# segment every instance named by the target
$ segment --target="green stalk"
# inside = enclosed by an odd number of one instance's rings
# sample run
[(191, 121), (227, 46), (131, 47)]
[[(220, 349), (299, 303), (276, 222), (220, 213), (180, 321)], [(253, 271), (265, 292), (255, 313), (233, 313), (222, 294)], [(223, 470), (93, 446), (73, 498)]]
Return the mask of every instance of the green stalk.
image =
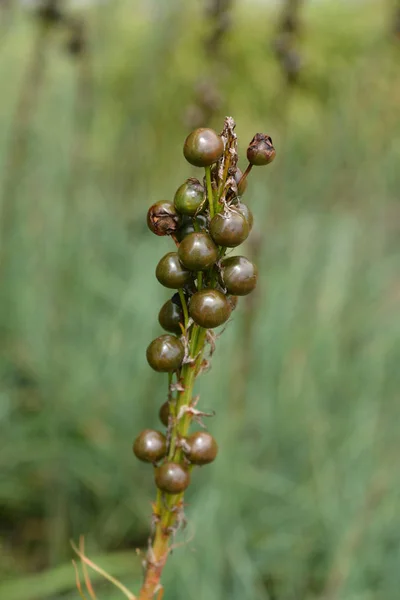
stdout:
[(209, 166), (205, 168), (205, 172), (207, 188), (207, 196), (209, 205), (210, 215), (211, 220), (214, 216), (214, 199), (211, 180), (211, 167)]
[[(182, 510), (183, 500), (183, 493), (175, 495), (163, 494), (158, 490), (153, 514), (157, 522), (156, 529), (151, 552), (148, 559), (145, 579), (138, 600), (153, 600), (159, 588), (162, 571), (169, 554), (173, 529), (177, 522)], [(206, 335), (206, 330), (195, 325), (190, 331), (189, 337), (190, 359), (197, 357), (195, 362), (186, 364), (182, 367), (179, 381), (185, 390), (178, 393), (176, 404), (176, 416), (183, 406), (189, 407), (192, 401), (194, 384), (201, 362), (204, 350)], [(183, 458), (183, 453), (177, 442), (181, 438), (187, 435), (192, 418), (191, 412), (186, 412), (179, 420), (175, 419), (171, 435), (171, 440), (168, 460), (174, 462), (181, 462)], [(185, 301), (182, 306), (187, 309)]]
[(185, 329), (186, 331), (187, 327), (189, 319), (188, 310), (183, 290), (182, 288), (179, 288), (178, 292), (182, 306), (184, 317), (184, 321)]

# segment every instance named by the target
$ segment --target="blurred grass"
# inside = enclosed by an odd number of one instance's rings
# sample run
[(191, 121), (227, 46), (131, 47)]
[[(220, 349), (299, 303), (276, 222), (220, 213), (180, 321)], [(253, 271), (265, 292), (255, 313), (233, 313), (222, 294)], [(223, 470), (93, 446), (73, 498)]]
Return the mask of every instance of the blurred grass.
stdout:
[[(334, 3), (322, 6), (306, 5), (300, 49), (306, 60), (300, 87), (293, 92), (283, 113), (283, 83), (271, 50), (275, 14), (257, 7), (253, 12), (238, 3), (225, 51), (223, 105), (212, 123), (219, 130), (225, 113), (235, 116), (242, 155), (255, 130), (270, 132), (279, 153), (273, 166), (255, 172), (245, 198), (257, 217), (252, 239), (262, 241), (258, 256), (260, 279), (251, 332), (248, 328), (249, 305), (244, 300), (219, 343), (212, 370), (199, 384), (203, 407), (218, 411), (210, 427), (221, 445), (218, 462), (197, 474), (187, 496), (189, 525), (182, 539), (195, 538), (174, 553), (165, 572), (166, 599), (192, 597), (197, 600), (259, 598), (274, 600), (389, 600), (398, 598), (400, 549), (398, 400), (400, 347), (399, 294), (400, 87), (399, 52), (387, 33), (387, 17), (379, 2), (351, 5)], [(156, 282), (152, 270), (170, 242), (152, 237), (143, 221), (148, 205), (159, 198), (170, 198), (183, 179), (196, 171), (184, 164), (181, 147), (188, 130), (185, 116), (197, 78), (208, 72), (200, 47), (206, 28), (201, 6), (174, 1), (164, 5), (119, 2), (89, 9), (85, 14), (91, 35), (92, 101), (82, 129), (77, 65), (62, 51), (62, 33), (52, 33), (21, 164), (12, 180), (11, 195), (2, 196), (2, 210), (10, 202), (12, 220), (7, 232), (6, 265), (3, 261), (0, 300), (1, 449), (0, 458), (1, 598), (75, 598), (73, 569), (68, 587), (58, 565), (72, 558), (68, 540), (86, 533), (91, 554), (108, 551), (112, 562), (114, 551), (146, 545), (154, 486), (150, 470), (132, 459), (130, 444), (140, 428), (158, 426), (157, 411), (165, 396), (165, 379), (149, 371), (143, 350), (158, 331), (157, 310), (168, 295)], [(0, 161), (5, 182), (16, 103), (35, 39), (35, 24), (25, 13), (17, 13), (1, 42)], [(132, 573), (124, 560), (114, 573), (136, 589), (140, 558), (132, 558)], [(115, 591), (100, 587), (101, 598), (116, 598)], [(244, 251), (250, 256), (258, 248), (249, 241)], [(242, 351), (246, 334), (251, 359)]]

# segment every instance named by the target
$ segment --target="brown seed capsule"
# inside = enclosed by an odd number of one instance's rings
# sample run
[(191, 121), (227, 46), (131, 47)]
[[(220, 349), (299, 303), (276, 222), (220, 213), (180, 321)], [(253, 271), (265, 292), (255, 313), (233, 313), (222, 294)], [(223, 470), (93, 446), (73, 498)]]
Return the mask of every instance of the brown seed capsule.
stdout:
[(213, 130), (209, 128), (199, 128), (190, 133), (186, 139), (184, 145), (184, 155), (187, 161), (193, 165), (200, 167), (204, 167), (209, 166), (218, 161), (224, 150), (224, 144), (221, 137)]
[(213, 462), (217, 456), (218, 450), (218, 446), (213, 436), (207, 432), (201, 431), (192, 434), (185, 439), (185, 444), (183, 448), (186, 456), (192, 464), (203, 465)]
[(226, 297), (228, 301), (232, 311), (236, 309), (238, 303), (239, 297), (234, 295), (230, 295)]
[(228, 293), (237, 296), (243, 296), (252, 292), (255, 288), (257, 283), (258, 273), (256, 266), (249, 260), (245, 257), (241, 256), (232, 256), (224, 259), (221, 263), (221, 270), (220, 274), (222, 283)]
[(162, 459), (167, 453), (167, 445), (165, 436), (162, 433), (155, 430), (147, 429), (141, 432), (136, 439), (133, 446), (133, 452), (140, 461), (154, 463)]
[(171, 462), (168, 462), (163, 464), (155, 470), (155, 481), (157, 486), (160, 490), (169, 494), (178, 494), (184, 491), (188, 486), (190, 482), (190, 474), (188, 470), (180, 464)]
[(244, 204), (240, 202), (235, 207), (236, 210), (242, 214), (247, 222), (249, 227), (249, 231), (251, 231), (253, 226), (254, 218), (252, 212), (249, 207), (245, 204)]
[(257, 133), (252, 140), (249, 145), (247, 151), (247, 158), (250, 164), (256, 166), (261, 166), (266, 165), (270, 163), (274, 160), (276, 153), (272, 141), (271, 137), (265, 134)]
[(150, 366), (157, 372), (174, 372), (181, 366), (184, 356), (184, 347), (182, 343), (178, 338), (171, 335), (166, 334), (160, 336), (151, 342), (148, 347), (146, 353), (147, 360)]
[(160, 408), (159, 413), (159, 417), (161, 422), (163, 423), (165, 427), (168, 427), (169, 423), (169, 414), (170, 410), (168, 401), (165, 401)]
[(147, 224), (150, 230), (157, 235), (160, 236), (170, 235), (176, 231), (180, 225), (180, 217), (173, 203), (166, 201), (159, 201), (150, 207), (147, 214)]
[(246, 240), (249, 234), (249, 225), (245, 217), (239, 211), (231, 210), (224, 213), (217, 213), (210, 222), (210, 233), (215, 243), (218, 245), (226, 247), (236, 247)]
[(174, 334), (178, 335), (182, 334), (181, 324), (184, 325), (184, 319), (182, 307), (180, 303), (173, 302), (172, 300), (168, 300), (161, 308), (159, 312), (158, 319), (159, 323), (163, 329)]
[(242, 180), (242, 176), (243, 174), (239, 167), (236, 168), (235, 176), (235, 180), (238, 187), (238, 195), (241, 196), (244, 194), (247, 188), (248, 183), (246, 178)]
[(189, 311), (190, 315), (197, 324), (204, 328), (208, 329), (217, 327), (223, 324), (229, 319), (232, 309), (225, 295), (221, 292), (215, 289), (202, 289), (194, 294), (191, 298), (189, 305)]

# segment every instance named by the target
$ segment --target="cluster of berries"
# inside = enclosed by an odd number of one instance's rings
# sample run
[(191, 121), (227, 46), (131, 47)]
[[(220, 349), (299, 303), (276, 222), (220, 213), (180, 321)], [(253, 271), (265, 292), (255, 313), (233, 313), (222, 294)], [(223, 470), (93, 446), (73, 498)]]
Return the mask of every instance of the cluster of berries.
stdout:
[[(133, 450), (138, 459), (154, 464), (156, 486), (164, 493), (173, 495), (182, 493), (189, 484), (191, 465), (203, 465), (214, 461), (218, 450), (216, 441), (207, 431), (188, 433), (191, 417), (203, 414), (196, 410), (191, 394), (194, 380), (201, 369), (205, 341), (214, 344), (211, 330), (226, 323), (235, 307), (239, 296), (247, 295), (255, 288), (257, 281), (257, 267), (242, 255), (225, 257), (227, 250), (238, 246), (246, 240), (252, 228), (253, 216), (248, 206), (240, 200), (247, 187), (247, 177), (253, 165), (266, 165), (274, 160), (275, 152), (270, 136), (258, 134), (254, 137), (247, 150), (249, 165), (243, 174), (237, 166), (237, 142), (233, 120), (228, 117), (221, 135), (208, 128), (195, 129), (186, 139), (183, 150), (186, 161), (197, 167), (205, 167), (204, 181), (192, 178), (186, 180), (176, 191), (173, 202), (161, 201), (150, 206), (147, 217), (148, 228), (158, 236), (170, 235), (176, 245), (176, 250), (168, 253), (160, 260), (156, 268), (156, 278), (165, 287), (177, 291), (161, 308), (158, 318), (161, 326), (167, 333), (156, 338), (147, 348), (147, 361), (154, 371), (169, 373), (169, 388), (168, 401), (160, 408), (160, 419), (167, 429), (166, 434), (149, 429), (140, 433), (133, 445)], [(172, 383), (174, 373), (177, 381)]]

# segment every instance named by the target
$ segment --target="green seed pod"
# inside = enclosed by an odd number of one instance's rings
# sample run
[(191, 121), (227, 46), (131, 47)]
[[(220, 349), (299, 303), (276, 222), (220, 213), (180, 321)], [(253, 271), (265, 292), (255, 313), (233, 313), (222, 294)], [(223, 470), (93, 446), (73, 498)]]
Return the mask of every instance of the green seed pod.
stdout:
[(136, 439), (133, 445), (133, 451), (138, 459), (144, 462), (156, 463), (167, 455), (167, 445), (165, 435), (155, 430), (147, 429), (142, 431)]
[(193, 271), (201, 271), (209, 269), (218, 260), (218, 249), (211, 238), (207, 233), (194, 232), (187, 235), (180, 244), (178, 251), (179, 259), (186, 269)]
[(164, 424), (165, 427), (168, 427), (169, 423), (169, 403), (167, 400), (160, 408), (159, 413), (159, 417), (160, 421)]
[(249, 227), (249, 231), (251, 231), (253, 226), (254, 219), (253, 214), (249, 207), (245, 204), (240, 202), (235, 206), (235, 210), (236, 210), (242, 214), (247, 222)]
[(236, 210), (232, 209), (226, 212), (216, 214), (211, 221), (210, 226), (210, 233), (216, 244), (226, 247), (236, 247), (246, 240), (249, 234), (249, 226), (244, 216)]
[(209, 166), (218, 161), (224, 152), (224, 145), (222, 139), (214, 130), (207, 128), (200, 128), (195, 130), (186, 138), (183, 151), (186, 160), (194, 166), (203, 167)]
[(162, 491), (169, 494), (178, 494), (184, 491), (190, 483), (190, 474), (188, 470), (180, 464), (171, 462), (168, 462), (155, 469), (155, 482), (157, 487)]
[(200, 214), (194, 217), (183, 216), (181, 225), (179, 229), (177, 230), (175, 235), (178, 242), (180, 242), (190, 233), (194, 233), (195, 229), (193, 222), (194, 220), (197, 228), (202, 232), (207, 232), (208, 222), (206, 215)]
[(169, 252), (160, 260), (156, 268), (156, 277), (161, 284), (170, 289), (178, 289), (183, 287), (192, 281), (192, 274), (182, 265), (176, 252)]
[(201, 211), (205, 204), (204, 188), (198, 180), (194, 178), (190, 178), (183, 184), (179, 187), (175, 194), (174, 203), (176, 210), (183, 215), (194, 216)]
[(192, 434), (185, 439), (184, 452), (189, 461), (193, 464), (198, 465), (204, 465), (214, 461), (218, 452), (218, 446), (213, 436), (207, 432), (201, 431)]
[(189, 313), (195, 323), (206, 329), (218, 327), (224, 323), (229, 319), (231, 312), (231, 307), (225, 295), (220, 291), (213, 289), (204, 289), (195, 293), (191, 298), (189, 305)]
[(221, 264), (221, 281), (228, 293), (238, 296), (243, 296), (248, 294), (253, 291), (257, 284), (258, 272), (256, 266), (249, 260), (242, 256), (233, 256), (223, 260)]
[(147, 360), (149, 364), (155, 371), (162, 372), (173, 372), (180, 368), (184, 357), (184, 347), (182, 343), (178, 338), (168, 334), (164, 334), (152, 341), (148, 347), (146, 353)]
[(178, 335), (182, 335), (182, 330), (180, 325), (184, 326), (184, 318), (182, 308), (178, 303), (168, 300), (161, 308), (159, 312), (158, 319), (159, 323), (163, 329), (169, 332), (174, 333)]
[(276, 156), (276, 152), (273, 145), (271, 137), (265, 134), (257, 133), (252, 140), (249, 145), (247, 151), (247, 158), (250, 164), (254, 166), (261, 166), (266, 165), (272, 162)]
[(147, 214), (147, 225), (152, 232), (159, 236), (171, 235), (180, 227), (180, 216), (177, 212), (174, 205), (167, 201), (159, 201), (150, 207)]

